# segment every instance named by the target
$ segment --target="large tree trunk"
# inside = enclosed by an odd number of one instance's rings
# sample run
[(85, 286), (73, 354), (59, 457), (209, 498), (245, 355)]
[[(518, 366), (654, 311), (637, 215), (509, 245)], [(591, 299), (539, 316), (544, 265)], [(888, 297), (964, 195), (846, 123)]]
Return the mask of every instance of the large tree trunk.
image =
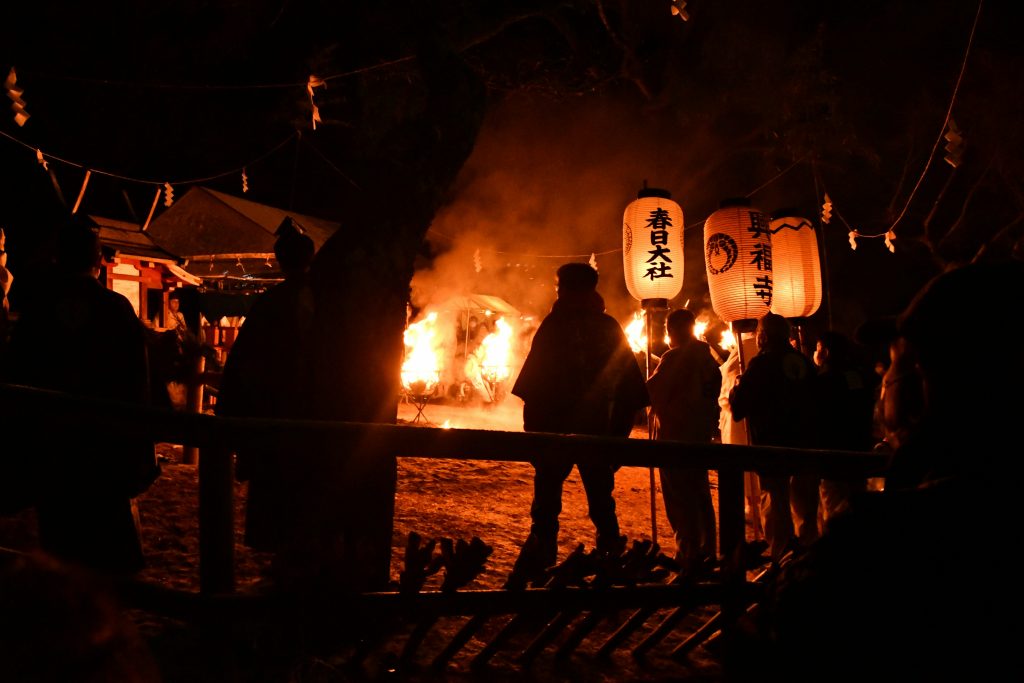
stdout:
[[(424, 93), (415, 119), (404, 118), (395, 129), (379, 136), (380, 154), (367, 157), (363, 176), (357, 179), (364, 192), (343, 219), (341, 228), (323, 248), (314, 263), (314, 285), (317, 297), (314, 395), (318, 419), (394, 423), (397, 415), (406, 307), (415, 256), (437, 209), (473, 147), (483, 116), (486, 93), (456, 55), (429, 45), (418, 52), (421, 83), (409, 84)], [(396, 472), (395, 454), (384, 452), (369, 442), (333, 454), (337, 466), (332, 468), (330, 486), (343, 504), (347, 569), (359, 568), (356, 587), (378, 587), (388, 580)]]

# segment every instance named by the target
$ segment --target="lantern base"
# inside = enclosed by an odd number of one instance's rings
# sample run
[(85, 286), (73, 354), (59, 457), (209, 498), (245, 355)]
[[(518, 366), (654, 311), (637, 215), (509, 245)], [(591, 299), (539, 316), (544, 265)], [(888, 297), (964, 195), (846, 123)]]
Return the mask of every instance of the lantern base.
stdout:
[(730, 322), (734, 332), (744, 333), (748, 333), (756, 331), (758, 320), (756, 319), (743, 319)]
[(641, 299), (641, 308), (644, 310), (662, 310), (668, 308), (668, 299), (662, 298), (653, 298), (649, 299)]

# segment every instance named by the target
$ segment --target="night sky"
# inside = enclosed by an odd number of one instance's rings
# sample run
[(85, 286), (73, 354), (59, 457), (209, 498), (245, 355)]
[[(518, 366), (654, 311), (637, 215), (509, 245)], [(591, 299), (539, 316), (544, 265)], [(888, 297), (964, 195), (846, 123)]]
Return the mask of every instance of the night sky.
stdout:
[[(0, 225), (6, 229), (11, 272), (30, 267), (46, 235), (66, 214), (34, 150), (42, 150), (69, 206), (75, 202), (86, 168), (94, 169), (81, 211), (142, 222), (159, 186), (170, 181), (178, 198), (196, 184), (242, 196), (241, 168), (246, 170), (249, 199), (345, 222), (348, 203), (381, 179), (365, 172), (365, 154), (384, 129), (416, 115), (411, 56), (427, 30), (449, 42), (487, 85), (488, 110), (474, 148), (428, 233), (412, 293), (423, 304), (445, 284), (503, 295), (522, 309), (542, 313), (551, 301), (551, 273), (561, 262), (596, 257), (609, 310), (622, 320), (635, 306), (621, 280), (621, 212), (644, 183), (669, 190), (685, 212), (686, 265), (683, 291), (673, 305), (707, 306), (701, 246), (703, 221), (725, 197), (745, 197), (767, 212), (790, 206), (816, 221), (825, 191), (832, 197), (836, 218), (822, 229), (830, 302), (818, 315), (820, 325), (850, 330), (867, 318), (897, 313), (924, 280), (949, 264), (971, 260), (987, 242), (985, 257), (1008, 256), (1020, 238), (1021, 188), (1021, 56), (1004, 3), (942, 2), (690, 2), (688, 23), (671, 14), (669, 1), (605, 3), (603, 19), (592, 2), (424, 3), (201, 2), (23, 3), (9, 10), (0, 64), (5, 76), (14, 66), (30, 118), (22, 128), (8, 114), (0, 118)], [(956, 171), (934, 150), (952, 101), (952, 115), (969, 141)], [(312, 72), (328, 81), (313, 92), (322, 120), (314, 132), (306, 83)], [(878, 238), (861, 238), (852, 252), (847, 232), (880, 235), (895, 224), (895, 254)]]

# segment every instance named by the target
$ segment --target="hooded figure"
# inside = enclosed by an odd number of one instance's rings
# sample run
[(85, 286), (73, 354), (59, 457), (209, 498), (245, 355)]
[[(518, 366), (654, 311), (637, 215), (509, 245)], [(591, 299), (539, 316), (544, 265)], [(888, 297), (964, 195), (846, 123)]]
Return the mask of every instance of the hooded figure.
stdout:
[[(596, 290), (598, 274), (590, 265), (570, 262), (557, 270), (557, 300), (534, 336), (530, 350), (511, 392), (524, 400), (523, 417), (525, 431), (628, 437), (638, 410), (649, 404), (644, 377), (619, 322), (604, 312), (604, 301)], [(615, 467), (597, 463), (575, 463), (571, 458), (534, 459), (535, 476), (531, 531), (509, 580), (509, 587), (520, 587), (543, 576), (543, 569), (556, 563), (562, 487), (574, 465), (578, 468), (587, 496), (590, 517), (596, 526), (598, 551), (615, 552), (622, 544), (613, 496)]]

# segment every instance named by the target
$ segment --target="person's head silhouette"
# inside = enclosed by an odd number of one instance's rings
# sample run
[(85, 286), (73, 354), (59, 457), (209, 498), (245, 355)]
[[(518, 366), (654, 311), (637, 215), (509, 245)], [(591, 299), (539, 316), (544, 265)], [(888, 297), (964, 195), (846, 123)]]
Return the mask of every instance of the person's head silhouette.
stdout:
[(274, 246), (275, 256), (282, 271), (286, 278), (305, 272), (311, 264), (315, 253), (315, 246), (313, 240), (293, 227), (286, 229), (281, 228)]
[(598, 282), (598, 273), (593, 267), (584, 263), (572, 262), (560, 266), (556, 272), (557, 282), (557, 288), (560, 295), (565, 292), (585, 292), (595, 290)]
[(778, 314), (767, 313), (758, 322), (756, 338), (758, 349), (768, 351), (776, 351), (788, 348), (791, 328), (787, 320)]
[(668, 314), (666, 318), (665, 326), (673, 347), (681, 344), (689, 338), (693, 336), (693, 331), (696, 323), (696, 319), (692, 312), (686, 309), (677, 309)]
[(88, 226), (78, 221), (70, 221), (59, 233), (57, 241), (56, 263), (58, 268), (63, 272), (73, 274), (90, 274), (94, 276), (98, 275), (102, 260), (102, 254), (101, 243), (97, 232)]

